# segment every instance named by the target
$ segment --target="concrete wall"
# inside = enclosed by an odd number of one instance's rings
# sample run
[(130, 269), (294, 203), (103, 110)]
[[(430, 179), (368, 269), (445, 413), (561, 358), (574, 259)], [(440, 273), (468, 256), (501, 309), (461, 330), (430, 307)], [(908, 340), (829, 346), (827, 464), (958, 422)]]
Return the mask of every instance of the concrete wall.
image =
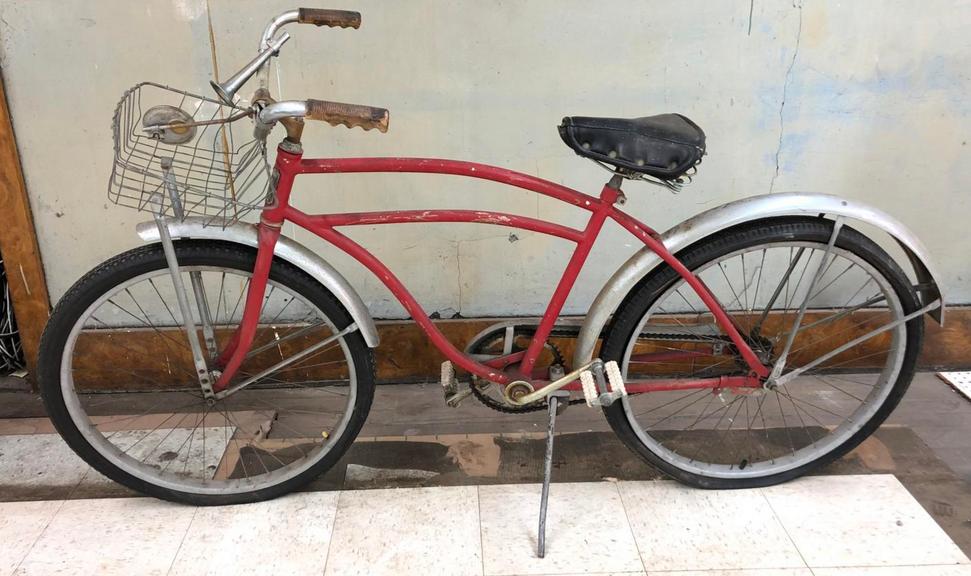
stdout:
[[(638, 116), (677, 110), (695, 119), (708, 133), (709, 153), (694, 183), (678, 196), (644, 184), (628, 184), (629, 211), (661, 230), (703, 209), (747, 195), (790, 190), (825, 191), (873, 203), (909, 224), (935, 254), (951, 302), (971, 302), (968, 274), (971, 163), (967, 141), (971, 135), (971, 1), (856, 0), (852, 2), (740, 0), (720, 2), (532, 0), (528, 1), (415, 1), (343, 0), (331, 6), (362, 11), (364, 25), (356, 31), (294, 26), (280, 62), (277, 97), (312, 97), (385, 106), (393, 113), (388, 135), (311, 124), (304, 141), (308, 155), (404, 155), (473, 159), (539, 175), (591, 193), (599, 190), (607, 175), (562, 145), (554, 127), (564, 115)], [(52, 296), (56, 300), (82, 273), (109, 256), (138, 244), (132, 227), (147, 216), (109, 204), (105, 192), (112, 159), (110, 117), (121, 92), (141, 79), (203, 92), (207, 91), (214, 57), (224, 77), (252, 56), (265, 21), (295, 1), (215, 0), (3, 0), (0, 4), (0, 55)], [(475, 225), (410, 225), (352, 230), (349, 234), (387, 261), (428, 309), (468, 315), (540, 314), (572, 245), (525, 232)], [(497, 209), (581, 225), (585, 214), (515, 189), (451, 177), (406, 175), (308, 177), (296, 187), (296, 205), (308, 210), (352, 210), (443, 207)], [(609, 229), (586, 269), (566, 311), (582, 314), (604, 279), (635, 249), (621, 230)], [(392, 317), (404, 314), (387, 291), (358, 264), (298, 231), (294, 236), (321, 250), (361, 291), (377, 316)]]

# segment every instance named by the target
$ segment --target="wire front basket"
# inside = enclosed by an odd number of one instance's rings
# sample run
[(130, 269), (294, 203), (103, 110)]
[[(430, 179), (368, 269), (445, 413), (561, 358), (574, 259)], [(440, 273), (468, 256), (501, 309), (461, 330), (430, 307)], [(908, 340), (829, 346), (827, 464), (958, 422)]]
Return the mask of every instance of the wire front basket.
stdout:
[(193, 216), (204, 217), (208, 225), (227, 226), (262, 208), (269, 190), (270, 171), (264, 142), (253, 138), (251, 122), (234, 122), (248, 115), (248, 110), (228, 106), (216, 100), (145, 81), (128, 90), (117, 105), (113, 118), (114, 162), (109, 187), (109, 200), (119, 205), (178, 218)]

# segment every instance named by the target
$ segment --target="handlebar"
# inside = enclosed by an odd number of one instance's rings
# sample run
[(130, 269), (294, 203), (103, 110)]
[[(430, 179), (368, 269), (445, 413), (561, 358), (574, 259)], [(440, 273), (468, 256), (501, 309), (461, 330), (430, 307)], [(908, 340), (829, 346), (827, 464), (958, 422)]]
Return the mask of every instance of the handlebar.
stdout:
[(308, 112), (305, 117), (314, 120), (325, 121), (334, 126), (341, 124), (349, 128), (360, 127), (367, 131), (376, 127), (382, 134), (388, 130), (389, 122), (389, 113), (387, 109), (361, 105), (340, 103), (310, 99), (306, 101)]
[(266, 126), (287, 118), (303, 118), (320, 121), (324, 121), (334, 126), (343, 125), (349, 128), (360, 127), (365, 130), (370, 130), (375, 128), (382, 133), (388, 131), (389, 121), (389, 111), (383, 108), (310, 99), (305, 101), (293, 100), (273, 102), (265, 106), (259, 113), (259, 122)]
[(260, 41), (259, 51), (262, 52), (271, 46), (274, 36), (279, 28), (290, 23), (313, 24), (317, 26), (326, 26), (358, 29), (361, 24), (361, 14), (357, 12), (339, 10), (308, 8), (299, 8), (284, 12), (273, 19), (265, 28)]
[(313, 24), (317, 26), (324, 26), (359, 29), (361, 23), (361, 14), (357, 12), (349, 11), (325, 9), (305, 8), (299, 8), (297, 22), (302, 23)]
[[(359, 28), (362, 16), (358, 12), (324, 9), (300, 8), (282, 13), (268, 24), (262, 35), (259, 54), (238, 72), (223, 83), (211, 82), (220, 99), (232, 107), (237, 91), (255, 74), (260, 71), (260, 87), (252, 99), (258, 111), (256, 134), (265, 138), (275, 122), (290, 118), (305, 118), (327, 122), (334, 126), (343, 125), (349, 128), (360, 127), (365, 130), (377, 129), (382, 133), (388, 131), (389, 111), (382, 108), (309, 99), (305, 101), (295, 100), (274, 102), (266, 88), (266, 76), (270, 58), (278, 53), (283, 44), (290, 38), (286, 32), (276, 36), (280, 27), (293, 22), (322, 26)], [(288, 124), (288, 136), (292, 130), (294, 136), (299, 132)]]

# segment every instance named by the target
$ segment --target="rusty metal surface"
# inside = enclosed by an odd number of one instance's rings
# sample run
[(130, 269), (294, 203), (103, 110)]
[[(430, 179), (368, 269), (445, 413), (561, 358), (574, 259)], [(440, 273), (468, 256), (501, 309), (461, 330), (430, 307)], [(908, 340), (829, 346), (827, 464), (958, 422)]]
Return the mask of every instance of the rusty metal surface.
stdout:
[(387, 132), (389, 124), (389, 113), (386, 109), (368, 106), (309, 99), (305, 102), (307, 106), (307, 118), (328, 122), (332, 125), (343, 125), (349, 128), (358, 127), (368, 130), (375, 128), (382, 132)]
[(328, 9), (304, 8), (299, 8), (297, 20), (300, 23), (306, 23), (313, 24), (317, 26), (324, 26), (348, 28), (358, 29), (361, 24), (361, 16), (360, 12)]
[(300, 144), (305, 123), (303, 118), (285, 118), (280, 120), (280, 122), (285, 128), (287, 135), (286, 139), (295, 144)]

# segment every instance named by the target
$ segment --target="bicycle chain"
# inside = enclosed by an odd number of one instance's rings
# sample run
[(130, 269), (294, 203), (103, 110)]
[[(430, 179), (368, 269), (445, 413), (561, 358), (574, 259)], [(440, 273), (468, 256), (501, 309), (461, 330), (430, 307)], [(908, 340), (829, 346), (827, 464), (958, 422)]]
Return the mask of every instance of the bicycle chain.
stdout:
[[(470, 385), (470, 390), (477, 400), (488, 408), (502, 413), (515, 414), (534, 412), (546, 409), (546, 404), (535, 404), (519, 407), (509, 405), (501, 401), (496, 400), (485, 394), (474, 380)], [(715, 338), (697, 335), (670, 333), (652, 333), (652, 337), (657, 340), (690, 340), (695, 341), (724, 340), (725, 344), (732, 345), (732, 341), (726, 336)], [(544, 346), (550, 349), (554, 357), (554, 364), (564, 365), (564, 359), (562, 353), (556, 345), (548, 340)], [(569, 405), (585, 403), (585, 398), (569, 399)], [(525, 330), (520, 335), (527, 336), (531, 335), (534, 331)], [(493, 384), (489, 383), (483, 389)], [(736, 359), (741, 361), (740, 357)]]
[[(502, 413), (513, 414), (520, 414), (538, 411), (546, 409), (546, 405), (540, 404), (535, 404), (519, 407), (511, 406), (500, 401), (494, 399), (484, 393), (474, 380), (470, 385), (470, 389), (473, 395), (482, 404), (491, 409)], [(552, 353), (554, 357), (554, 364), (558, 364), (563, 365), (564, 360), (561, 352), (557, 346), (551, 342), (547, 342), (545, 345)], [(571, 405), (585, 402), (585, 399), (572, 399), (568, 402)], [(489, 382), (489, 386), (494, 385)]]

